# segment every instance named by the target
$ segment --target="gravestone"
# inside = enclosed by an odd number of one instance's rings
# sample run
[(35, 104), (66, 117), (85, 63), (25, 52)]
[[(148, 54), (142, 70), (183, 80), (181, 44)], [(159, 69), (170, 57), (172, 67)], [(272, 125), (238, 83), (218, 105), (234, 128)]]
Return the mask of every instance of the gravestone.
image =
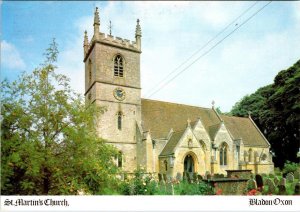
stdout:
[(274, 182), (277, 187), (279, 185), (279, 181), (280, 181), (278, 177), (279, 176), (275, 176), (274, 178)]
[(181, 181), (182, 179), (181, 173), (177, 172), (176, 179), (177, 181)]
[(211, 174), (207, 174), (206, 178), (208, 179), (206, 180), (210, 180), (212, 178)]
[(163, 179), (166, 183), (167, 182), (167, 178), (166, 174), (163, 174)]
[(193, 182), (197, 182), (198, 181), (197, 177), (197, 173), (193, 173)]
[(289, 183), (293, 183), (294, 181), (294, 175), (292, 173), (288, 173), (286, 177), (286, 178)]
[(210, 175), (210, 173), (211, 172), (207, 171), (205, 173), (205, 177), (207, 180), (207, 175)]
[(198, 181), (202, 181), (203, 179), (204, 178), (200, 175), (197, 175)]
[(273, 181), (269, 179), (267, 186), (268, 184), (268, 193), (271, 194), (275, 194), (276, 190), (276, 186), (274, 182)]
[(294, 178), (299, 180), (300, 178), (300, 171), (298, 170), (294, 172)]
[(253, 179), (251, 179), (247, 181), (247, 188), (248, 190), (257, 189), (257, 184), (255, 180)]
[(220, 174), (220, 178), (224, 178), (225, 177), (224, 174)]
[(277, 194), (282, 195), (286, 195), (286, 186), (284, 185), (279, 185), (278, 188), (279, 189), (279, 193)]
[(164, 179), (163, 178), (161, 173), (158, 173), (159, 182), (160, 182)]
[(172, 183), (168, 183), (167, 185), (166, 183), (166, 190), (167, 194), (172, 195), (174, 195), (174, 188)]
[(279, 181), (279, 185), (287, 186), (286, 185), (286, 178), (281, 178), (280, 183)]
[(300, 195), (300, 180), (299, 182), (297, 182), (296, 186), (295, 184), (294, 195)]
[(257, 174), (255, 177), (255, 182), (256, 180), (257, 186), (258, 188), (262, 188), (263, 186), (263, 179), (261, 175)]

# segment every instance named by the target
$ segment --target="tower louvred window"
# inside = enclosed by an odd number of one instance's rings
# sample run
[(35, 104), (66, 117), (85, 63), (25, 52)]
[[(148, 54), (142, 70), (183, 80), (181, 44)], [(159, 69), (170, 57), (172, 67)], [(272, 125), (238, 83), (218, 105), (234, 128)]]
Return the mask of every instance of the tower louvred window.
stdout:
[(114, 76), (123, 77), (124, 75), (123, 59), (121, 55), (117, 55), (114, 60)]

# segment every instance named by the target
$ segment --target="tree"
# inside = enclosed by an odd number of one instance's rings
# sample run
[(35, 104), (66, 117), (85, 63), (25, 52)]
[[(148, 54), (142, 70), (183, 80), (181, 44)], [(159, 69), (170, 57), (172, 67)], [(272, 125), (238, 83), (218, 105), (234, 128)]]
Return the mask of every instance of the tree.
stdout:
[(46, 59), (44, 63), (30, 74), (23, 73), (18, 79), (10, 83), (6, 80), (1, 82), (1, 120), (2, 124), (1, 139), (1, 188), (2, 194), (9, 195), (13, 194), (32, 195), (49, 194), (53, 195), (62, 194), (75, 194), (81, 191), (93, 194), (100, 194), (105, 192), (105, 188), (113, 186), (117, 169), (113, 162), (113, 158), (117, 152), (113, 147), (105, 144), (103, 140), (97, 136), (96, 126), (97, 120), (94, 118), (99, 116), (103, 110), (94, 104), (86, 106), (82, 97), (71, 90), (69, 83), (69, 79), (65, 76), (55, 73), (56, 68), (55, 64), (58, 52), (56, 43), (54, 39), (45, 54)]
[(297, 162), (297, 151), (299, 150), (300, 132), (300, 59), (291, 67), (289, 69), (280, 71), (275, 78), (273, 84), (260, 88), (254, 93), (248, 96), (243, 97), (242, 100), (235, 104), (231, 111), (231, 115), (246, 116), (249, 110), (253, 119), (258, 126), (262, 131), (271, 144), (272, 150), (275, 154), (274, 163), (282, 168), (286, 160)]

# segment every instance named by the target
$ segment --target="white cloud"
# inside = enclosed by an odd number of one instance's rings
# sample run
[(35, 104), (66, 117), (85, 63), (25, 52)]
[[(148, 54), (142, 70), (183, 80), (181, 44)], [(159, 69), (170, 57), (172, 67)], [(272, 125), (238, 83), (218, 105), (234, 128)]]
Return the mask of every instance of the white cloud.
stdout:
[(24, 69), (26, 66), (17, 48), (12, 44), (7, 42), (8, 41), (3, 40), (2, 42), (1, 40), (1, 63), (3, 66), (4, 67), (11, 69)]

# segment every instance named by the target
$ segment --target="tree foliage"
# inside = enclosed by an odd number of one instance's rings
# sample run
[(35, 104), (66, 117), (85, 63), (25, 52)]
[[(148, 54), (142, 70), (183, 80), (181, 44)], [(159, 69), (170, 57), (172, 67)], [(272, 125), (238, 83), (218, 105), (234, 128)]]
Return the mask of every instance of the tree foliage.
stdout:
[(260, 88), (253, 94), (243, 97), (241, 101), (237, 102), (233, 107), (231, 111), (231, 115), (244, 116), (248, 115), (249, 110), (253, 119), (262, 131), (270, 143), (272, 150), (275, 154), (275, 158), (274, 159), (275, 165), (282, 167), (286, 160), (297, 162), (297, 153), (299, 149), (300, 133), (300, 59), (291, 67), (289, 69), (280, 71), (275, 78), (273, 84)]
[(101, 114), (102, 110), (95, 105), (86, 106), (82, 97), (71, 90), (68, 77), (55, 73), (56, 68), (54, 64), (57, 58), (58, 52), (55, 40), (46, 51), (45, 55), (46, 59), (44, 63), (30, 74), (23, 73), (18, 79), (12, 82), (5, 80), (1, 82), (1, 120), (2, 124), (1, 137), (1, 188), (2, 194), (9, 195), (13, 194), (32, 195), (49, 194), (53, 195), (62, 194), (76, 194), (80, 191), (93, 194), (101, 194), (107, 187), (111, 186), (114, 182), (117, 169), (112, 160), (116, 153), (113, 147), (106, 144), (97, 135), (95, 118)]

